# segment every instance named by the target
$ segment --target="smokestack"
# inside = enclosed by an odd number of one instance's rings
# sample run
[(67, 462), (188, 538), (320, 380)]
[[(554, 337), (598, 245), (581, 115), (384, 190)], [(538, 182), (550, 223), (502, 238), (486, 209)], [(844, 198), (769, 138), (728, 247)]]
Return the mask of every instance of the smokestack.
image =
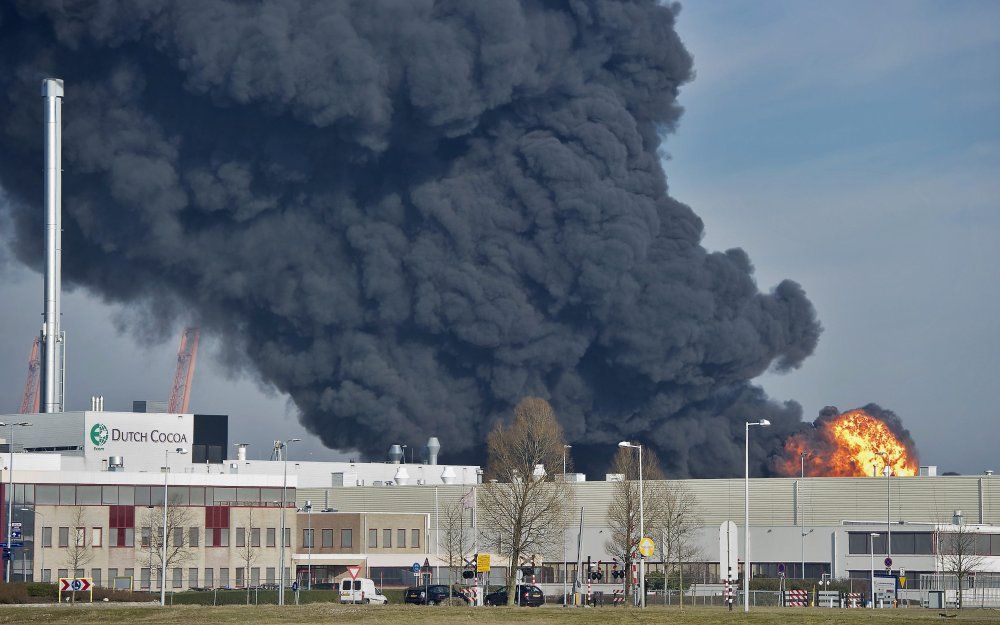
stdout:
[(426, 446), (427, 460), (427, 464), (432, 465), (438, 465), (438, 457), (441, 446), (437, 437), (430, 437)]
[(240, 462), (245, 462), (247, 458), (247, 449), (249, 445), (248, 443), (236, 443), (237, 451), (237, 460)]
[(45, 249), (44, 312), (41, 342), (43, 349), (43, 361), (42, 380), (43, 392), (42, 413), (62, 412), (64, 408), (64, 395), (63, 372), (61, 365), (62, 339), (60, 329), (61, 257), (61, 123), (64, 88), (62, 79), (50, 79), (42, 81), (42, 93), (45, 109), (45, 148), (44, 198), (46, 212), (45, 223)]
[(392, 444), (388, 452), (388, 458), (390, 463), (395, 464), (399, 464), (403, 458), (403, 453), (401, 445), (397, 444)]

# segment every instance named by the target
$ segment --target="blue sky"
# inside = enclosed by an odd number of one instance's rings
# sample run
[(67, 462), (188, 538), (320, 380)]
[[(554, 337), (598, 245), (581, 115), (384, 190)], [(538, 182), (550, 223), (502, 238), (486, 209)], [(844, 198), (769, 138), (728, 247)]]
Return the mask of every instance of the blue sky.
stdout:
[[(775, 399), (798, 399), (810, 419), (826, 404), (846, 409), (874, 401), (899, 413), (915, 435), (924, 462), (967, 473), (1000, 467), (996, 451), (998, 411), (993, 389), (1000, 364), (1000, 275), (1000, 2), (726, 2), (685, 3), (677, 27), (695, 58), (697, 80), (683, 88), (681, 102), (687, 109), (676, 134), (667, 138), (665, 166), (673, 195), (692, 206), (706, 223), (705, 245), (712, 249), (744, 247), (755, 263), (760, 288), (768, 289), (787, 276), (804, 284), (826, 328), (817, 351), (798, 371), (759, 379)], [(134, 398), (164, 399), (168, 393), (177, 342), (138, 341), (118, 331), (121, 312), (77, 290), (64, 303), (69, 341), (69, 408), (85, 408), (91, 393), (106, 393), (108, 409), (127, 409)], [(211, 357), (201, 357), (192, 403), (199, 411), (232, 413), (231, 439), (251, 441), (251, 457), (266, 456), (273, 437), (303, 434), (284, 398), (265, 392), (250, 379), (235, 379)], [(40, 319), (35, 307), (4, 305), (0, 342), (0, 411), (17, 408), (24, 379), (24, 362)], [(40, 302), (41, 278), (4, 258), (0, 249), (0, 298), (6, 302)], [(310, 436), (304, 436), (302, 455), (329, 456)]]
[(967, 473), (995, 467), (998, 411), (992, 390), (1000, 359), (1000, 283), (1000, 28), (1000, 2), (726, 2), (687, 3), (680, 14), (679, 31), (694, 57), (697, 77), (680, 95), (686, 110), (677, 133), (668, 139), (666, 167), (672, 194), (693, 207), (706, 223), (707, 248), (744, 247), (755, 263), (760, 287), (769, 288), (786, 276), (804, 284), (826, 329), (816, 353), (796, 372), (759, 379), (773, 397), (798, 399), (811, 419), (825, 404), (846, 409), (874, 401), (901, 414), (914, 435), (924, 462)]

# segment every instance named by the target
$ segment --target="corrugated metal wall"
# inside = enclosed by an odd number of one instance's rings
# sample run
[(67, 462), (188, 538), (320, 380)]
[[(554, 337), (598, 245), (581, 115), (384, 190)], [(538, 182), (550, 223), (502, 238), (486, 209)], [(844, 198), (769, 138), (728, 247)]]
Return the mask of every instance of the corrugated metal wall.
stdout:
[[(892, 521), (948, 522), (956, 509), (962, 509), (969, 523), (979, 522), (980, 479), (983, 483), (983, 517), (986, 524), (1000, 524), (1000, 489), (992, 483), (1000, 477), (952, 476), (896, 478), (890, 480)], [(883, 520), (886, 516), (886, 478), (807, 478), (799, 489), (802, 523), (806, 525), (836, 525), (845, 520)], [(297, 490), (299, 505), (310, 499), (316, 507), (328, 502), (329, 507), (342, 511), (369, 511), (433, 513), (436, 489), (441, 507), (469, 492), (470, 486), (354, 487)], [(690, 490), (697, 502), (695, 515), (703, 525), (716, 525), (728, 519), (742, 524), (744, 483), (742, 479), (714, 479), (670, 482)], [(795, 521), (795, 479), (789, 478), (751, 479), (751, 518), (753, 525), (793, 525)], [(605, 526), (607, 509), (615, 484), (604, 482), (584, 482), (570, 485), (574, 492), (574, 507), (585, 507), (585, 526)]]

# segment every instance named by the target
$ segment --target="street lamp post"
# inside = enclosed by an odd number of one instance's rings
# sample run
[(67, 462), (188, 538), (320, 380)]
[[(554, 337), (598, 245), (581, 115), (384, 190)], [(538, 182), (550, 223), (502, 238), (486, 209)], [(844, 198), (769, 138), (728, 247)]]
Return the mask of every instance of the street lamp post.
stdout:
[[(640, 541), (645, 537), (644, 528), (644, 511), (643, 486), (642, 445), (634, 445), (627, 441), (623, 441), (619, 443), (619, 447), (638, 449), (639, 500), (640, 528), (639, 526)], [(639, 554), (639, 585), (640, 597), (639, 606), (645, 608), (645, 557)]]
[(306, 501), (306, 507), (308, 523), (308, 533), (310, 537), (308, 548), (307, 571), (307, 590), (311, 590), (311, 558), (314, 541), (314, 536), (311, 524), (311, 520), (312, 506), (311, 501)]
[(760, 419), (759, 421), (753, 422), (745, 422), (745, 495), (744, 542), (743, 601), (744, 613), (749, 612), (749, 580), (751, 567), (750, 566), (750, 535), (749, 512), (749, 427), (754, 426), (768, 427), (771, 423), (766, 419)]
[[(45, 515), (32, 508), (23, 507), (19, 509), (23, 512), (32, 512), (35, 518), (33, 521), (33, 547), (38, 553), (40, 557), (39, 572), (39, 578), (41, 578), (44, 567), (44, 546), (42, 546), (39, 537), (39, 533), (40, 529), (37, 522), (37, 518), (41, 517), (44, 522)], [(32, 572), (32, 579), (34, 580), (33, 570)], [(42, 528), (44, 530), (44, 524)]]
[[(169, 499), (168, 498), (168, 488), (169, 466), (168, 457), (171, 452), (169, 449), (164, 449), (165, 460), (164, 467), (164, 491), (163, 514), (163, 535), (161, 539), (161, 606), (165, 606), (166, 591), (167, 553), (167, 542), (169, 538), (167, 531)], [(182, 448), (177, 448), (172, 452), (180, 455), (187, 454), (186, 450)]]
[(287, 475), (288, 445), (293, 442), (298, 442), (302, 439), (296, 438), (292, 438), (285, 441), (279, 441), (280, 448), (282, 449), (283, 467), (283, 475), (282, 494), (280, 518), (280, 538), (279, 561), (279, 583), (278, 606), (285, 606), (285, 569), (284, 565), (285, 559), (285, 519)]
[(801, 579), (805, 580), (804, 536), (806, 535), (803, 522), (804, 518), (804, 504), (802, 501), (802, 487), (804, 484), (804, 459), (809, 454), (803, 450), (800, 454), (800, 477), (798, 497), (799, 501), (799, 519), (800, 537)]
[[(28, 422), (16, 422), (6, 423), (0, 422), (0, 427), (6, 426), (10, 427), (10, 435), (8, 443), (9, 452), (8, 473), (8, 487), (6, 495), (8, 499), (7, 521), (6, 536), (9, 549), (12, 544), (11, 536), (12, 526), (12, 516), (14, 496), (13, 487), (13, 460), (14, 438), (14, 427), (30, 427), (32, 424)], [(10, 584), (11, 578), (11, 571), (13, 564), (13, 556), (11, 560), (4, 564), (5, 576), (5, 581)]]
[(874, 570), (874, 539), (880, 536), (880, 533), (870, 533), (870, 554), (871, 558), (870, 569), (871, 599), (871, 609), (875, 609)]
[(891, 495), (890, 484), (891, 468), (889, 464), (889, 459), (887, 451), (880, 451), (879, 454), (883, 457), (884, 463), (884, 467), (883, 472), (886, 478), (887, 490), (887, 529), (886, 552), (887, 556), (891, 556)]
[[(563, 607), (567, 606), (568, 585), (567, 584), (567, 572), (566, 535), (566, 527), (564, 523), (562, 535), (563, 549)], [(567, 450), (572, 448), (572, 445), (563, 444), (563, 463), (562, 478), (565, 484), (567, 481), (567, 477), (566, 473), (567, 467)]]

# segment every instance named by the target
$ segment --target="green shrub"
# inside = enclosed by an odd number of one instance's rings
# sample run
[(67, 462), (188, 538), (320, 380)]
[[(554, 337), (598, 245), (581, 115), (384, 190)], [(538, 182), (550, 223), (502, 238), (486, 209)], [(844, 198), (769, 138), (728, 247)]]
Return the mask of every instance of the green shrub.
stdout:
[(31, 597), (39, 597), (56, 599), (58, 595), (58, 590), (57, 585), (49, 583), (37, 582), (32, 582), (27, 584), (26, 585), (27, 595)]
[(26, 603), (28, 600), (28, 593), (25, 583), (11, 583), (9, 584), (0, 584), (0, 604), (15, 604)]

